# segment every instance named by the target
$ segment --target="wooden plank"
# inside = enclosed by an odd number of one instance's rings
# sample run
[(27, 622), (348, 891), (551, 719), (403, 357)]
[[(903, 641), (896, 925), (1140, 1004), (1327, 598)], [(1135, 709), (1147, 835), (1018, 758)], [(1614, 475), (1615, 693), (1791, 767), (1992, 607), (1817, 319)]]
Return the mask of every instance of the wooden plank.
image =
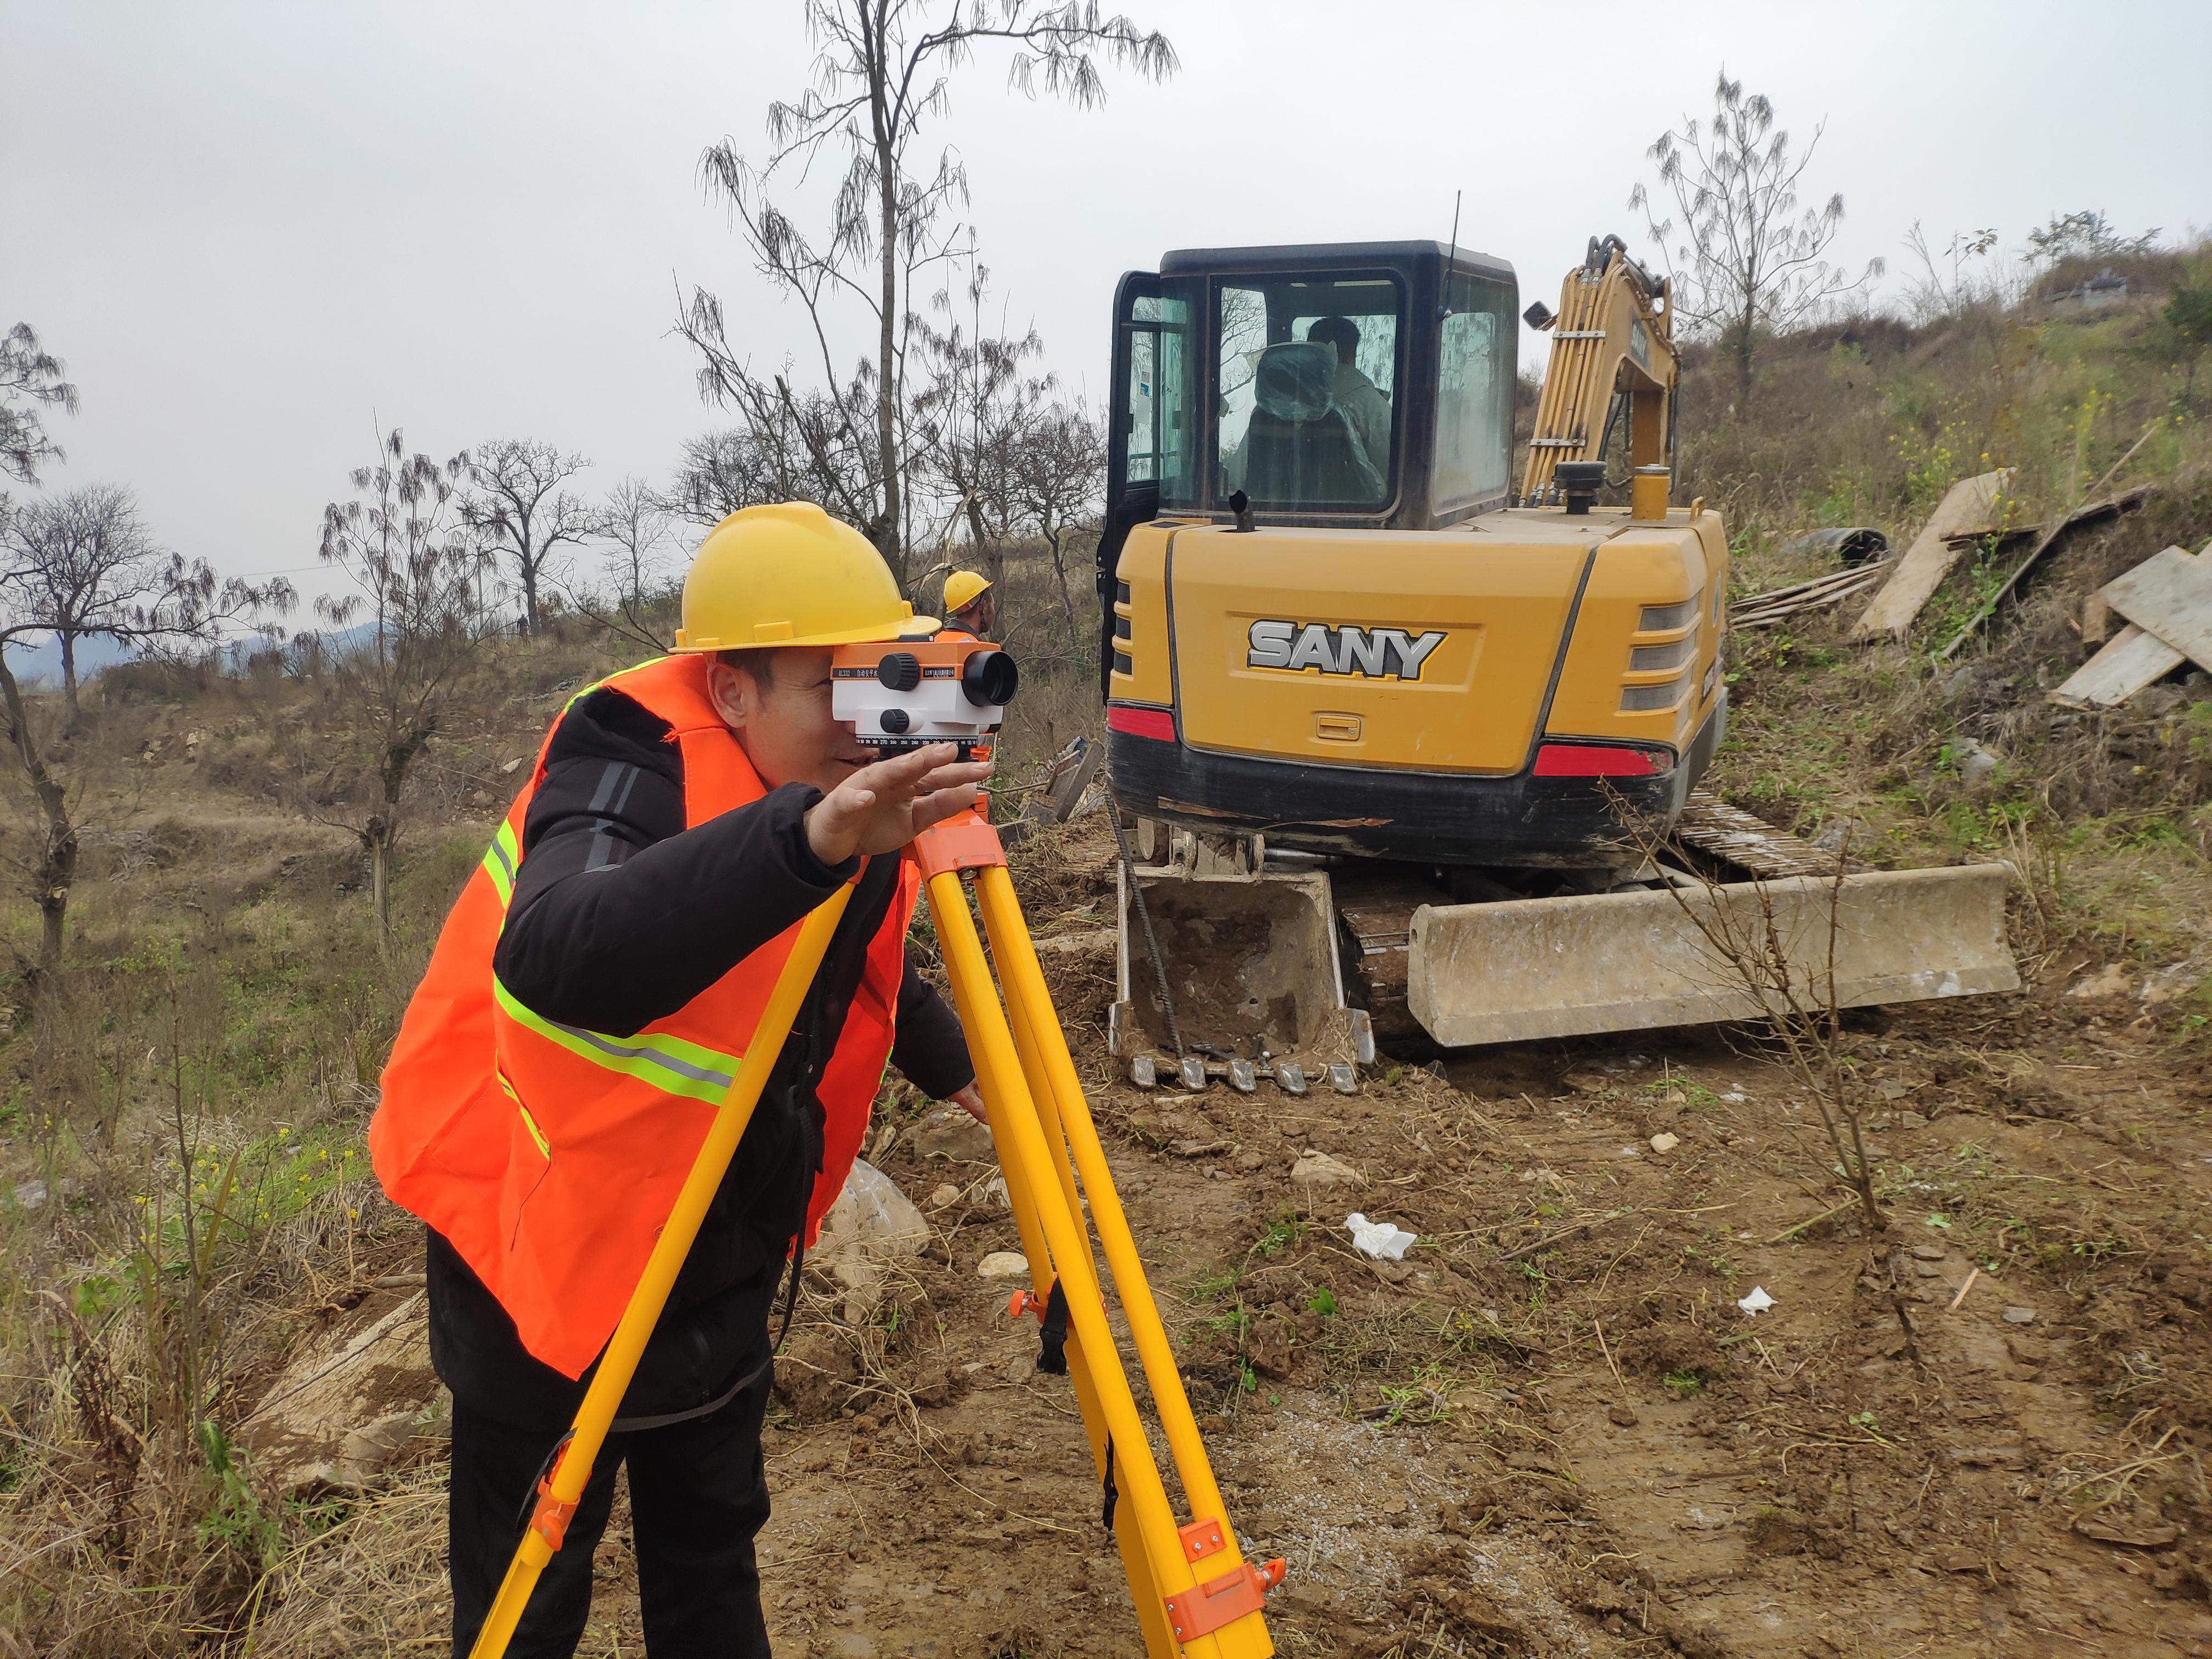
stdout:
[(1749, 629), (1765, 627), (1799, 613), (1836, 605), (1875, 585), (1874, 577), (1854, 583), (1834, 586), (1818, 592), (1775, 600), (1771, 595), (1761, 595), (1756, 604), (1747, 603), (1743, 609), (1729, 612), (1729, 627)]
[(2001, 499), (2010, 485), (2014, 472), (2008, 467), (1964, 480), (1951, 488), (1896, 566), (1890, 578), (1855, 623), (1849, 636), (1854, 641), (1902, 636), (1942, 582), (1959, 555), (1948, 538), (1972, 537), (1996, 528)]
[(2049, 696), (2051, 701), (2064, 707), (2085, 709), (2117, 708), (2185, 661), (2184, 653), (2132, 623), (2123, 628), (2108, 643)]
[(2169, 547), (2099, 590), (2113, 611), (2183, 653), (2201, 666), (2212, 666), (2212, 562), (2192, 557), (2178, 547)]
[(2150, 486), (2141, 486), (2114, 496), (2079, 507), (2039, 538), (2031, 550), (1959, 629), (1936, 656), (1938, 661), (1950, 660), (2001, 606), (2011, 599), (2026, 576), (2066, 532), (2079, 525), (2128, 510), (2139, 503), (2150, 494)]
[(1748, 596), (1738, 603), (1737, 609), (1748, 611), (1761, 608), (1774, 602), (1875, 580), (1889, 568), (1886, 562), (1850, 567)]
[[(2051, 701), (2063, 707), (2088, 709), (2116, 708), (2174, 670), (2187, 659), (2184, 653), (2131, 622), (2125, 624), (2108, 643), (2049, 696)], [(2212, 543), (2203, 552), (2212, 555)], [(2091, 596), (2105, 604), (2101, 594)]]
[(2085, 644), (2101, 645), (2106, 641), (2111, 631), (2109, 604), (2099, 593), (2091, 593), (2084, 600), (2081, 623), (2081, 635)]

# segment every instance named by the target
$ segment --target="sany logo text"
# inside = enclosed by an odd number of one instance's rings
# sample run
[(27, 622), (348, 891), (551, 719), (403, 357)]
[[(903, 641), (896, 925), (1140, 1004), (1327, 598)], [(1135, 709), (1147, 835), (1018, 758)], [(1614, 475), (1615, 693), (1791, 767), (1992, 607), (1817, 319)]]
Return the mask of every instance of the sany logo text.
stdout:
[(1414, 636), (1399, 629), (1367, 629), (1353, 626), (1263, 619), (1253, 622), (1249, 631), (1248, 665), (1253, 667), (1295, 671), (1314, 668), (1324, 674), (1418, 680), (1426, 659), (1447, 636), (1443, 631), (1427, 631)]

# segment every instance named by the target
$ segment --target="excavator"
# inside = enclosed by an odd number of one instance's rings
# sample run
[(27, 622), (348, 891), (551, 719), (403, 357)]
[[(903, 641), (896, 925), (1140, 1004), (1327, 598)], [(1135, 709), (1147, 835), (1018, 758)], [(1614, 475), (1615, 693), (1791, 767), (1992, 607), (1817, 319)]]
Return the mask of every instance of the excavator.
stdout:
[[(1564, 278), (1557, 309), (1520, 302), (1512, 266), (1454, 245), (1413, 241), (1182, 250), (1121, 280), (1115, 301), (1107, 514), (1097, 555), (1108, 770), (1121, 849), (1113, 1049), (1139, 1083), (1352, 1088), (1378, 1037), (1447, 1048), (1750, 1018), (1773, 1008), (1727, 941), (1748, 937), (1808, 999), (1838, 1008), (2017, 988), (2004, 929), (2005, 867), (1868, 870), (1730, 808), (1698, 786), (1725, 734), (1728, 538), (1717, 510), (1672, 500), (1680, 365), (1670, 289), (1606, 236)], [(1522, 321), (1552, 345), (1517, 490), (1510, 477)]]

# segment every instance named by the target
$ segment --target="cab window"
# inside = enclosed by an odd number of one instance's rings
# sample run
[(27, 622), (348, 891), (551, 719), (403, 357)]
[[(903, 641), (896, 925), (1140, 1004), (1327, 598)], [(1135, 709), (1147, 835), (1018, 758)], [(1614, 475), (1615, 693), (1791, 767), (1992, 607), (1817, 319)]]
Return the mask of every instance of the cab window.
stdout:
[(1170, 287), (1165, 293), (1137, 296), (1130, 321), (1126, 481), (1158, 483), (1162, 506), (1195, 505), (1197, 476), (1193, 463), (1191, 301), (1179, 288)]
[(1401, 422), (1397, 370), (1403, 314), (1402, 290), (1395, 277), (1379, 276), (1225, 281), (1216, 285), (1217, 395), (1215, 501), (1241, 489), (1255, 505), (1282, 510), (1372, 510), (1391, 501)]
[(1501, 284), (1456, 273), (1450, 278), (1440, 332), (1435, 458), (1431, 495), (1433, 509), (1441, 512), (1501, 498), (1507, 490), (1510, 456), (1516, 331), (1510, 314), (1514, 295)]

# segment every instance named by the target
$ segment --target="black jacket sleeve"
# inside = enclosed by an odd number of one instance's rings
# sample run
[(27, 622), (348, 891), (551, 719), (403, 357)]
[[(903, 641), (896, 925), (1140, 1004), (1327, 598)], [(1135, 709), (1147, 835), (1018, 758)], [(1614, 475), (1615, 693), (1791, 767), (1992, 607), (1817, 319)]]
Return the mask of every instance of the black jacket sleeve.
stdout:
[(933, 1099), (945, 1099), (975, 1080), (973, 1063), (958, 1020), (933, 986), (921, 978), (910, 961), (906, 964), (898, 997), (891, 1060), (909, 1082)]
[(546, 1019), (628, 1036), (683, 1007), (740, 961), (806, 914), (858, 867), (858, 860), (829, 867), (808, 847), (802, 818), (821, 793), (809, 786), (790, 785), (694, 828), (684, 828), (681, 757), (664, 723), (622, 693), (605, 688), (578, 702), (561, 720), (548, 752), (546, 774), (527, 809), (514, 890), (494, 959), (495, 973), (510, 993)]

